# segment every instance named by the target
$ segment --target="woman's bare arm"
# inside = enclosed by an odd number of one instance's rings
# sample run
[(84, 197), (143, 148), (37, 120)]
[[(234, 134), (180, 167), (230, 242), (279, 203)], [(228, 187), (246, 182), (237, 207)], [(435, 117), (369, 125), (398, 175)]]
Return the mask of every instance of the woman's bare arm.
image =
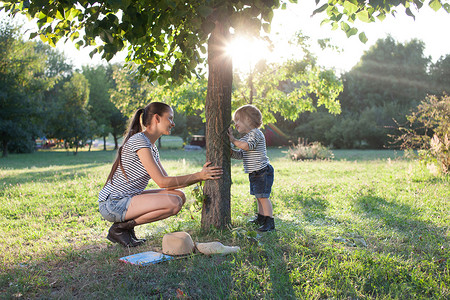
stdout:
[(172, 189), (185, 187), (196, 183), (202, 181), (212, 179), (219, 179), (223, 172), (220, 167), (211, 166), (209, 162), (205, 163), (201, 171), (191, 174), (179, 176), (168, 176), (162, 165), (158, 164), (154, 159), (149, 148), (140, 148), (137, 152), (141, 162), (150, 176), (160, 188)]

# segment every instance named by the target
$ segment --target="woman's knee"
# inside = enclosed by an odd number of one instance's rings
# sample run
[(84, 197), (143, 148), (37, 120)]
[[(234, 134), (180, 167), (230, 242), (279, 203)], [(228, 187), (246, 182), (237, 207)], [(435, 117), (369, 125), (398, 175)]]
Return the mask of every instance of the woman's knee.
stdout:
[[(172, 212), (173, 215), (176, 215), (181, 209), (184, 203), (185, 199), (184, 197), (184, 201), (181, 196), (175, 195), (171, 195), (170, 200), (170, 208)], [(183, 194), (184, 196), (184, 193)]]
[(179, 197), (180, 197), (181, 201), (181, 205), (185, 205), (184, 204), (186, 201), (186, 197), (183, 191), (179, 190), (171, 190), (170, 193)]

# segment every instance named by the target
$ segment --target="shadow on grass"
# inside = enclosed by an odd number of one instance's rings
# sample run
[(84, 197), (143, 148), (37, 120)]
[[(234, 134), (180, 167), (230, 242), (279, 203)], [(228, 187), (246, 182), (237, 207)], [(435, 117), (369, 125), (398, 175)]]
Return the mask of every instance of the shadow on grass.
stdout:
[(296, 299), (295, 293), (290, 277), (290, 271), (286, 262), (285, 252), (283, 250), (283, 245), (282, 240), (277, 231), (274, 231), (269, 233), (265, 233), (267, 239), (265, 243), (263, 244), (263, 248), (267, 256), (267, 261), (273, 293), (269, 298), (276, 299)]
[[(70, 298), (88, 299), (228, 299), (232, 289), (232, 280), (230, 261), (232, 256), (192, 256), (146, 266), (139, 266), (122, 263), (119, 258), (128, 255), (148, 251), (159, 251), (160, 247), (148, 243), (142, 247), (126, 249), (119, 246), (102, 243), (93, 243), (75, 248), (69, 247), (55, 250), (42, 259), (16, 265), (1, 271), (0, 280), (0, 292), (7, 298), (72, 299)], [(152, 244), (161, 243), (160, 239), (156, 239)]]
[(380, 197), (367, 194), (360, 197), (354, 200), (354, 207), (357, 212), (362, 214), (363, 218), (375, 221), (379, 224), (377, 229), (375, 226), (375, 230), (381, 230), (384, 234), (379, 234), (392, 238), (396, 237), (398, 242), (391, 245), (393, 247), (398, 247), (398, 250), (409, 251), (411, 250), (427, 257), (431, 257), (440, 253), (440, 249), (439, 244), (448, 244), (450, 242), (446, 234), (447, 228), (438, 226), (432, 223), (421, 220), (422, 212), (406, 204), (397, 202), (395, 200), (389, 201)]
[(281, 202), (289, 209), (294, 211), (294, 212), (303, 214), (306, 221), (311, 222), (319, 219), (320, 220), (327, 218), (326, 211), (329, 205), (328, 201), (320, 197), (320, 193), (315, 193), (299, 191), (294, 191), (296, 192), (278, 196)]

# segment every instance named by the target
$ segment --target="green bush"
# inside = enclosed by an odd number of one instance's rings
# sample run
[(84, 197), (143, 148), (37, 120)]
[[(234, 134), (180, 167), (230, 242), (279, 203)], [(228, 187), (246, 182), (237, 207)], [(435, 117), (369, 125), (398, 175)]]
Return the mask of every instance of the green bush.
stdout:
[(8, 152), (11, 153), (31, 153), (35, 151), (35, 141), (30, 139), (25, 139), (23, 140), (15, 140), (8, 143)]
[(440, 98), (431, 94), (424, 99), (414, 112), (407, 116), (408, 124), (404, 127), (399, 127), (401, 135), (394, 139), (394, 144), (398, 144), (401, 149), (418, 149), (420, 159), (429, 165), (434, 165), (434, 167), (439, 173), (448, 174), (450, 169), (450, 144), (449, 140), (450, 132), (450, 97), (445, 94)]
[(293, 160), (320, 160), (331, 159), (335, 157), (331, 150), (324, 146), (319, 142), (315, 142), (309, 143), (305, 140), (299, 137), (297, 145), (289, 148), (288, 153), (289, 157)]

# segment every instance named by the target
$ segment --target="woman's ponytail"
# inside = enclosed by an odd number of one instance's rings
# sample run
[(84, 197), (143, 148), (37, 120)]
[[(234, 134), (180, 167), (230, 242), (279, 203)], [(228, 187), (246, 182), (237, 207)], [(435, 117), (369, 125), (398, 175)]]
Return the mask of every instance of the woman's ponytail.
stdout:
[(121, 157), (123, 146), (133, 135), (142, 131), (143, 130), (141, 122), (141, 116), (145, 113), (145, 109), (141, 108), (135, 112), (135, 113), (124, 136), (124, 140), (122, 144), (119, 148), (117, 154), (116, 160), (113, 164), (112, 168), (105, 184), (105, 186), (109, 180), (112, 184), (112, 179), (118, 167), (120, 167), (121, 170), (127, 180), (128, 180), (127, 176), (123, 167)]

